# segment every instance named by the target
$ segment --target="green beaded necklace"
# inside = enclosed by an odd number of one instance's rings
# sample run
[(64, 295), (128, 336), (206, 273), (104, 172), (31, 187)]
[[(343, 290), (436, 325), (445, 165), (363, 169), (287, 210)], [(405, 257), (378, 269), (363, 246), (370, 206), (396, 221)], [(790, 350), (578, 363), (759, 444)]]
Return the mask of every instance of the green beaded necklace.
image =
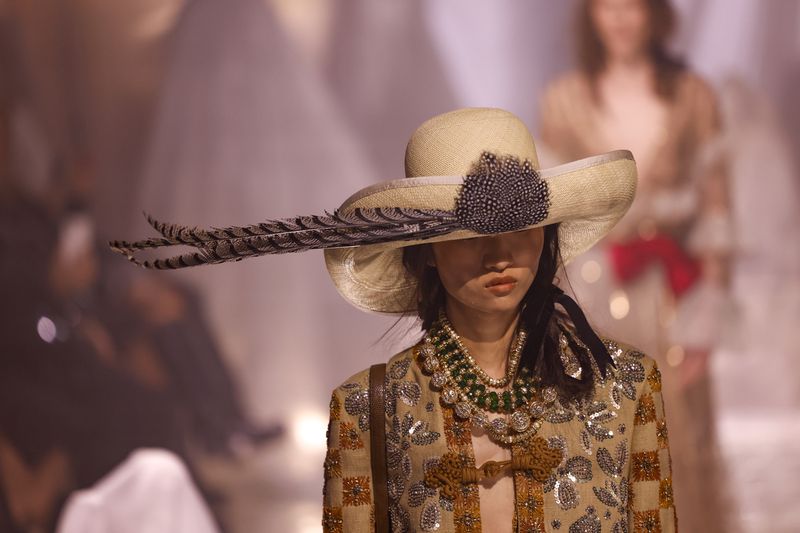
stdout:
[[(464, 351), (455, 338), (447, 332), (440, 320), (430, 329), (429, 336), (431, 343), (434, 347), (441, 366), (449, 375), (452, 383), (456, 384), (459, 390), (470, 402), (484, 410), (494, 413), (510, 414), (531, 400), (538, 383), (527, 368), (522, 368), (517, 377), (512, 378), (518, 364), (509, 364), (512, 380), (511, 389), (499, 392), (489, 389), (492, 385), (487, 383), (471, 358)], [(520, 331), (513, 344), (511, 360), (516, 359), (517, 363), (526, 338), (524, 331)]]
[[(506, 378), (490, 378), (475, 362), (452, 331), (448, 331), (446, 319), (439, 320), (430, 328), (417, 351), (417, 355), (425, 372), (430, 375), (431, 385), (440, 392), (443, 404), (452, 408), (458, 418), (471, 420), (474, 425), (482, 427), (493, 441), (506, 445), (524, 441), (537, 433), (544, 421), (543, 417), (553, 406), (558, 394), (553, 387), (539, 388), (540, 380), (524, 368), (517, 372), (522, 349), (526, 338), (525, 330), (520, 330), (513, 342)], [(498, 392), (493, 390), (501, 382), (511, 385), (511, 390)], [(504, 415), (489, 419), (489, 412)]]

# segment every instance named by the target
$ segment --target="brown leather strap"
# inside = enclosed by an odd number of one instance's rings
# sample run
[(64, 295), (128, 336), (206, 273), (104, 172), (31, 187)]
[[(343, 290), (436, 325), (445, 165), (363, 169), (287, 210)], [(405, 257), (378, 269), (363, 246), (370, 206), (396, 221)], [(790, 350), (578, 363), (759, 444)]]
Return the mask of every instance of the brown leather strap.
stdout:
[(371, 468), (374, 494), (375, 516), (375, 533), (389, 533), (388, 499), (386, 453), (384, 386), (386, 364), (371, 365), (369, 374), (370, 436)]

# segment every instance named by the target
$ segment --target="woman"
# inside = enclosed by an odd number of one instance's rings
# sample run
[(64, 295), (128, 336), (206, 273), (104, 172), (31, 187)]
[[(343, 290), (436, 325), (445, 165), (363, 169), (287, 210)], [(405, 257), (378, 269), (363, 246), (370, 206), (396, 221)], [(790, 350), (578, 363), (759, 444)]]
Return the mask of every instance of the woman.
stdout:
[(718, 131), (716, 96), (708, 85), (667, 52), (666, 44), (676, 18), (667, 0), (585, 0), (579, 12), (579, 69), (558, 79), (547, 89), (542, 104), (541, 139), (556, 162), (625, 146), (635, 153), (639, 172), (637, 195), (632, 207), (603, 243), (570, 266), (572, 289), (601, 331), (639, 347), (661, 362), (667, 376), (664, 394), (670, 407), (675, 474), (675, 483), (682, 525), (690, 531), (730, 531), (721, 523), (725, 515), (719, 502), (722, 485), (716, 455), (708, 361), (719, 335), (725, 300), (728, 256), (732, 247), (725, 174), (720, 164), (706, 165), (703, 152)]
[[(164, 238), (111, 243), (116, 250), (150, 268), (172, 268), (324, 247), (326, 263), (337, 290), (350, 302), (365, 311), (418, 315), (425, 333), (420, 343), (392, 357), (386, 368), (384, 405), (376, 404), (385, 429), (386, 470), (373, 470), (371, 446), (382, 432), (371, 423), (369, 371), (358, 372), (332, 393), (325, 473), (323, 524), (324, 531), (370, 531), (385, 518), (372, 475), (387, 476), (388, 518), (393, 531), (675, 531), (670, 462), (659, 371), (653, 360), (635, 349), (595, 335), (577, 305), (553, 284), (556, 269), (604, 236), (629, 207), (635, 190), (636, 168), (629, 151), (617, 151), (540, 171), (532, 136), (518, 118), (504, 110), (461, 109), (431, 118), (415, 131), (406, 150), (406, 179), (384, 182), (355, 193), (332, 215), (271, 222), (240, 228), (205, 231), (154, 223)], [(184, 243), (199, 247), (201, 252), (141, 263), (134, 255), (139, 249)]]

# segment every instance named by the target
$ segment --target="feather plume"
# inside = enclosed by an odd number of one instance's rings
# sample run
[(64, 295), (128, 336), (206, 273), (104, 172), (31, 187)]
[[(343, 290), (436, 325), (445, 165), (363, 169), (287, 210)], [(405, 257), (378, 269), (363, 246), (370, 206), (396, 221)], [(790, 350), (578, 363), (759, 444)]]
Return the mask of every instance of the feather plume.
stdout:
[[(252, 225), (205, 229), (161, 222), (146, 214), (149, 224), (162, 236), (135, 241), (113, 241), (109, 243), (112, 250), (125, 256), (135, 264), (152, 269), (175, 269), (198, 265), (237, 261), (245, 258), (271, 254), (294, 253), (308, 250), (373, 244), (396, 240), (418, 240), (448, 233), (461, 228), (453, 213), (446, 211), (397, 208), (358, 208), (346, 213), (339, 211), (317, 215), (271, 220)], [(141, 250), (183, 245), (194, 247), (195, 251), (175, 255), (164, 259), (142, 260), (135, 256)]]

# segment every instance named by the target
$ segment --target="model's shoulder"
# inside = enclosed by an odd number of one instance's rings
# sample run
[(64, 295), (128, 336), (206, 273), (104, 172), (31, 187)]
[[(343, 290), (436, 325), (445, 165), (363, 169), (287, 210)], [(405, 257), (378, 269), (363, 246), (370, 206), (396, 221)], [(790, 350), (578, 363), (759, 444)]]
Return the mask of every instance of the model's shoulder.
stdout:
[(419, 342), (395, 354), (387, 363), (387, 373), (390, 378), (397, 379), (403, 379), (407, 374), (409, 369), (414, 363), (414, 359), (416, 358), (417, 350), (421, 343)]
[(608, 350), (611, 357), (615, 364), (614, 373), (620, 381), (627, 382), (634, 386), (643, 385), (645, 381), (652, 381), (657, 379), (660, 384), (660, 375), (656, 361), (651, 357), (633, 345), (614, 339), (606, 337), (602, 337), (603, 342)]
[(698, 91), (713, 91), (712, 85), (701, 75), (689, 69), (685, 69), (678, 74), (678, 82), (682, 87)]
[(367, 388), (369, 381), (369, 367), (354, 374), (343, 381), (335, 390), (339, 391), (346, 393), (358, 388)]
[[(392, 356), (386, 364), (386, 372), (390, 377), (399, 378), (406, 373), (413, 362), (415, 355), (415, 350), (419, 344), (418, 343), (399, 352)], [(370, 366), (354, 374), (345, 380), (338, 386), (336, 390), (346, 394), (359, 390), (369, 389), (369, 382)]]
[(549, 82), (544, 91), (544, 100), (546, 104), (554, 105), (558, 102), (573, 102), (577, 99), (590, 94), (590, 85), (587, 76), (582, 72), (578, 70), (574, 70), (562, 74)]
[(588, 84), (588, 79), (585, 73), (579, 70), (570, 70), (559, 75), (549, 82), (548, 89), (572, 89), (585, 88)]
[(640, 360), (649, 359), (649, 356), (641, 350), (635, 346), (615, 338), (605, 336), (601, 336), (601, 339), (611, 355), (612, 359), (616, 360), (621, 357), (629, 357)]
[(677, 95), (680, 100), (687, 102), (693, 102), (700, 106), (713, 106), (716, 102), (716, 92), (712, 84), (700, 75), (688, 69), (679, 74), (677, 89)]

